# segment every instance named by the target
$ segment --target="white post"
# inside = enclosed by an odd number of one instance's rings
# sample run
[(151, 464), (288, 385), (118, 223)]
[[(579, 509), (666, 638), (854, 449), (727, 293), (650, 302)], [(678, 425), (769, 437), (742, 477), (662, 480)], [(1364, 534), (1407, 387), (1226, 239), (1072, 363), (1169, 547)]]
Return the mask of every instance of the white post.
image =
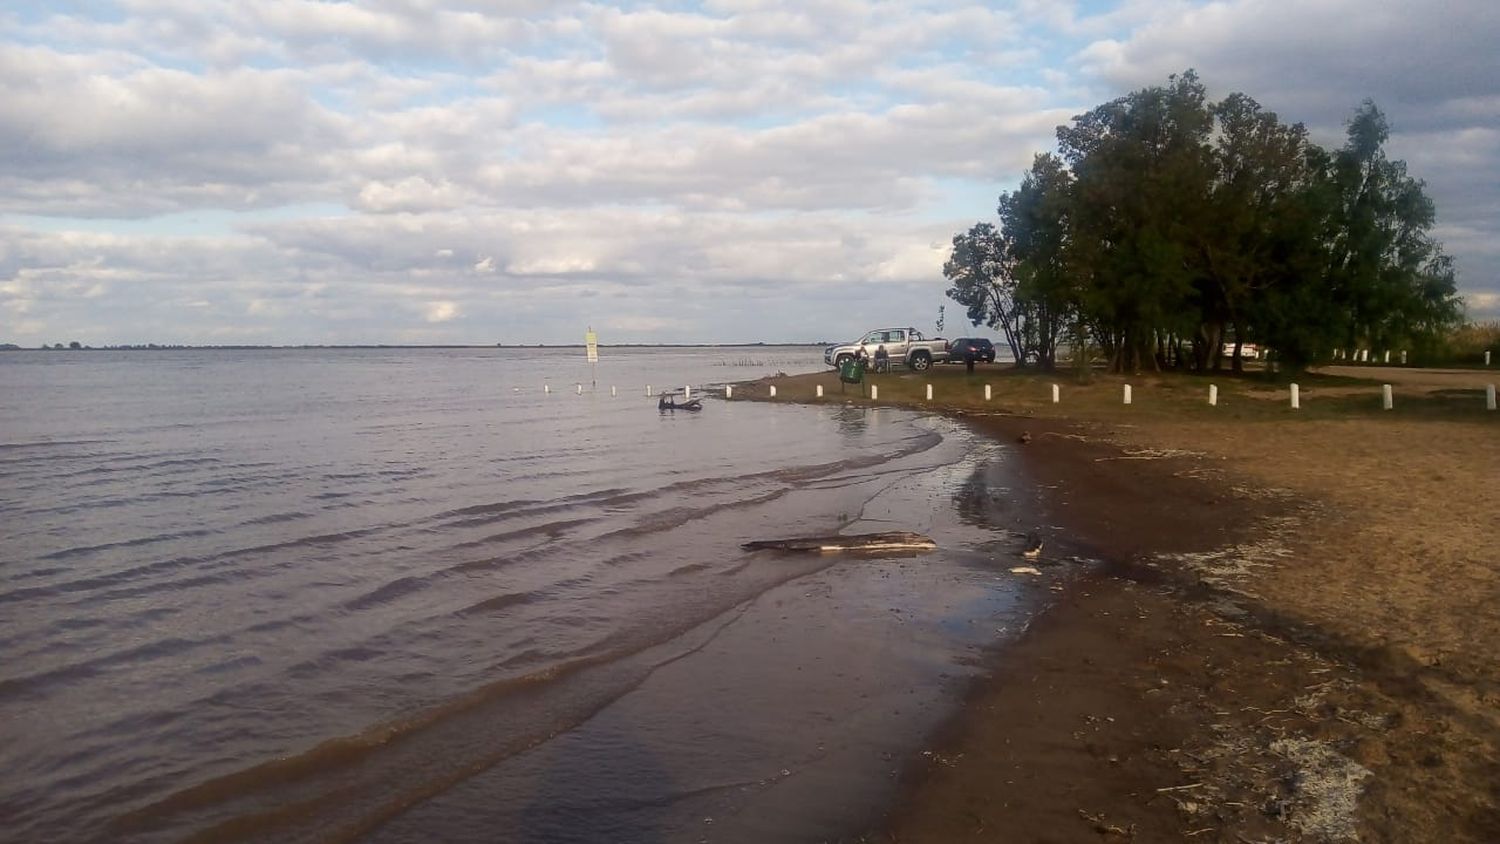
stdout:
[(984, 388), (984, 397), (986, 401), (990, 401), (992, 397), (992, 389), (990, 384), (986, 384)]
[(1388, 384), (1384, 384), (1382, 388), (1383, 404), (1383, 409), (1388, 410), (1393, 410), (1393, 398), (1392, 385)]
[(726, 385), (725, 390), (725, 399), (731, 399), (733, 395), (733, 385)]
[(777, 395), (777, 389), (775, 385), (771, 385), (769, 389), (769, 394), (771, 398), (775, 398)]
[(1051, 384), (1052, 399), (1052, 403), (1060, 403), (1060, 387), (1056, 384)]
[(1496, 384), (1489, 384), (1486, 388), (1486, 409), (1490, 411), (1495, 411), (1497, 406), (1496, 397)]
[(1361, 352), (1361, 356), (1360, 358), (1361, 362), (1368, 362), (1370, 350), (1368, 349), (1362, 349)]
[(1408, 356), (1408, 352), (1404, 349), (1400, 354), (1400, 362), (1402, 366), (1407, 365)]
[(576, 384), (576, 394), (581, 396), (582, 392), (582, 388), (581, 383)]
[(649, 397), (653, 393), (651, 385), (647, 384), (645, 388), (645, 395)]
[(544, 394), (550, 394), (550, 385), (544, 384)]
[(819, 399), (823, 397), (824, 393), (823, 385), (819, 384), (816, 387), (816, 395)]
[(926, 385), (926, 399), (930, 402), (933, 398), (933, 387), (930, 383)]
[(1290, 401), (1292, 409), (1300, 409), (1300, 396), (1299, 385), (1293, 382), (1290, 386)]
[(1218, 389), (1216, 385), (1210, 385), (1209, 392), (1208, 402), (1210, 406), (1216, 406), (1218, 397)]
[(1132, 404), (1132, 386), (1126, 383), (1123, 388), (1123, 404), (1128, 405)]
[(1341, 359), (1342, 349), (1333, 349), (1333, 359), (1337, 360)]
[(690, 385), (685, 385), (684, 390), (684, 400), (691, 400), (691, 389), (692, 389)]
[(617, 395), (617, 389), (615, 386), (611, 386), (611, 396), (614, 397)]
[(1390, 360), (1390, 350), (1385, 350), (1383, 357), (1383, 363), (1389, 364)]
[(1491, 352), (1487, 349), (1484, 354), (1484, 365), (1489, 367), (1491, 360)]
[(871, 384), (870, 389), (870, 396), (871, 400), (878, 400), (878, 385)]

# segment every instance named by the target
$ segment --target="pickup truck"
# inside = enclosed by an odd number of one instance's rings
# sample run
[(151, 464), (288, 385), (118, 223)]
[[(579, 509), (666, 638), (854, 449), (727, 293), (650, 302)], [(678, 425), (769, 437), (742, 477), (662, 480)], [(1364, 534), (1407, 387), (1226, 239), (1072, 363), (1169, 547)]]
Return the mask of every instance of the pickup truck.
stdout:
[(876, 349), (883, 344), (892, 364), (903, 363), (913, 371), (925, 371), (934, 363), (946, 361), (949, 356), (948, 343), (941, 338), (927, 339), (917, 329), (909, 328), (885, 328), (868, 331), (859, 341), (828, 347), (824, 352), (825, 365), (840, 368), (849, 359), (863, 355), (872, 360)]

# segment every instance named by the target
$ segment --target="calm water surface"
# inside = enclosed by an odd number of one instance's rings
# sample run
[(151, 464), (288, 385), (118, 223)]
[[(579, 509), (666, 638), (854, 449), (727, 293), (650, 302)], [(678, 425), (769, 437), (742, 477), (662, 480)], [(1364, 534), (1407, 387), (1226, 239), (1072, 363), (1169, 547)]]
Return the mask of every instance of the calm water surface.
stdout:
[[(13, 840), (238, 840), (701, 840), (704, 813), (719, 812), (716, 841), (824, 835), (848, 818), (823, 806), (834, 793), (857, 813), (880, 794), (853, 772), (936, 722), (937, 678), (970, 671), (972, 651), (994, 641), (999, 624), (975, 624), (1016, 604), (978, 559), (1010, 536), (971, 513), (1014, 483), (997, 448), (974, 443), (957, 425), (898, 411), (711, 401), (701, 414), (659, 413), (645, 386), (706, 385), (823, 368), (819, 348), (608, 349), (595, 369), (575, 350), (328, 350), (3, 353), (0, 366), (0, 825)], [(738, 549), (750, 538), (843, 530), (920, 529), (961, 538), (970, 555), (831, 563), (827, 557), (770, 558)], [(806, 778), (778, 791), (793, 756)], [(897, 691), (922, 705), (870, 705)], [(788, 819), (769, 829), (758, 816), (768, 806)]]

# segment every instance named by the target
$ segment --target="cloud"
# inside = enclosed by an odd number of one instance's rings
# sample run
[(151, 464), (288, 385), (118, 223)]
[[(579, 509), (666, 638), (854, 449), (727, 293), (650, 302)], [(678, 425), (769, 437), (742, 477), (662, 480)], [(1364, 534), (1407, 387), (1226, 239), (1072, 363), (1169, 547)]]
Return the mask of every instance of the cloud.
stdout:
[(600, 4), (562, 0), (385, 0), (362, 4), (290, 0), (122, 0), (13, 17), (0, 43), (0, 139), (12, 165), (0, 170), (0, 328), (30, 342), (71, 333), (108, 341), (381, 342), (535, 342), (573, 338), (589, 319), (620, 334), (614, 341), (777, 340), (837, 337), (943, 304), (940, 269), (951, 234), (993, 214), (994, 200), (1053, 139), (1053, 127), (1095, 103), (1192, 66), (1218, 91), (1244, 90), (1335, 144), (1351, 108), (1373, 95), (1392, 117), (1391, 150), (1427, 182), (1471, 302), (1499, 289), (1500, 142), (1493, 122), (1500, 84), (1490, 46), (1500, 35), (1493, 3), (1451, 2), (1438, 13), (1411, 2), (1356, 7), (1350, 0), (1090, 3), (845, 0), (710, 0), (697, 4)]
[(425, 320), (430, 323), (440, 323), (450, 321), (459, 315), (459, 308), (456, 303), (449, 301), (437, 301), (427, 303), (425, 309)]

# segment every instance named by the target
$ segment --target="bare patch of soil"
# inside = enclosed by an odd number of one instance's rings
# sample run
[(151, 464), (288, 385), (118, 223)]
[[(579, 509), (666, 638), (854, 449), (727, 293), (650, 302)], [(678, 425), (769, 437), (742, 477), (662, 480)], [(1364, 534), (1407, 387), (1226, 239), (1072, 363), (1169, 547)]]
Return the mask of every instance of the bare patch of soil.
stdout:
[[(909, 771), (908, 796), (870, 841), (1092, 841), (1107, 840), (1280, 841), (1500, 841), (1500, 626), (1500, 553), (1493, 526), (1500, 522), (1500, 421), (1469, 413), (1458, 418), (1350, 413), (1290, 418), (1131, 411), (1097, 402), (1070, 421), (1045, 404), (978, 420), (1008, 442), (1024, 428), (1035, 435), (1023, 452), (1042, 484), (1054, 488), (1053, 513), (1114, 566), (1099, 580), (1067, 596), (1003, 655), (965, 713)], [(1361, 367), (1356, 374), (1396, 381), (1399, 395), (1431, 396), (1474, 382), (1472, 373), (1375, 372)]]

